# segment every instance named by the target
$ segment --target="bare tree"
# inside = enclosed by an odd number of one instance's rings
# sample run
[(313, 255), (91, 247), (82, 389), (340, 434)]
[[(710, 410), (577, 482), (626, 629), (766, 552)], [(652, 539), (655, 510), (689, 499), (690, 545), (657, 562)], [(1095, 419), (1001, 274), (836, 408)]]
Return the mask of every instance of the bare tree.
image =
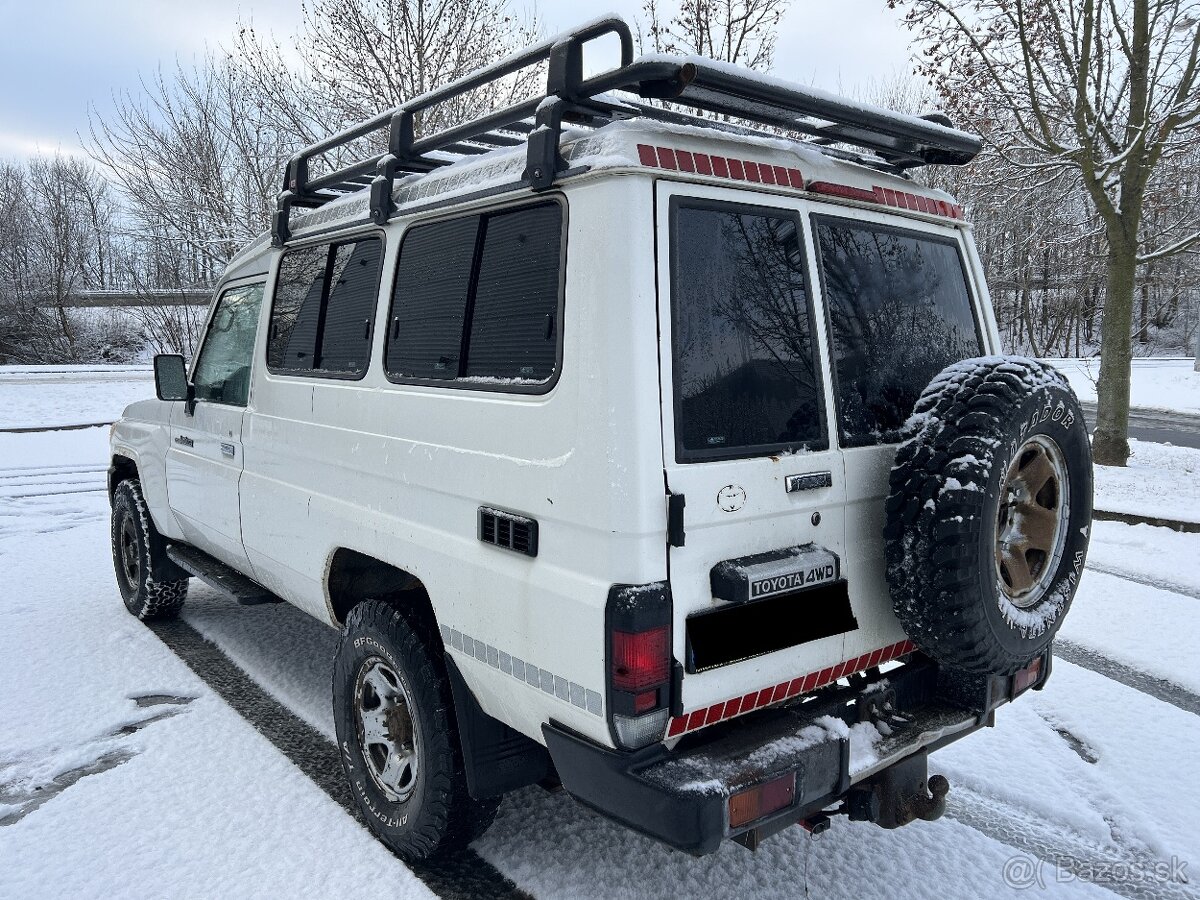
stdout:
[(657, 0), (646, 0), (643, 9), (648, 21), (647, 28), (650, 45), (655, 52), (695, 54), (766, 71), (772, 65), (778, 24), (790, 5), (790, 0), (681, 0), (669, 11)]
[(954, 112), (985, 134), (1012, 165), (1051, 177), (1066, 171), (1078, 179), (1103, 225), (1106, 256), (1098, 424), (1094, 439), (1095, 459), (1101, 464), (1124, 465), (1128, 457), (1129, 384), (1135, 284), (1138, 267), (1182, 251), (1200, 241), (1199, 222), (1188, 214), (1147, 218), (1147, 199), (1175, 189), (1162, 178), (1171, 160), (1196, 144), (1200, 110), (1200, 4), (1194, 0), (889, 0), (889, 5), (907, 7), (906, 21), (925, 50), (921, 69)]

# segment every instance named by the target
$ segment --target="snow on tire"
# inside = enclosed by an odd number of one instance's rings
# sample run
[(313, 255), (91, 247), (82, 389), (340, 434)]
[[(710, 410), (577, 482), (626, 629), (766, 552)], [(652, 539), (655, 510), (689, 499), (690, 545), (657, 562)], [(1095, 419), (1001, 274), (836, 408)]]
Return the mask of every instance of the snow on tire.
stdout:
[(171, 618), (178, 614), (186, 599), (189, 579), (187, 573), (177, 567), (166, 555), (166, 542), (154, 526), (144, 499), (138, 479), (127, 479), (119, 484), (113, 493), (111, 517), (111, 539), (116, 579), (127, 609), (142, 621)]
[(1072, 601), (1086, 557), (1092, 510), (1092, 463), (1088, 433), (1080, 404), (1063, 376), (1047, 365), (1021, 357), (984, 357), (955, 364), (942, 371), (923, 392), (908, 423), (891, 473), (885, 532), (888, 579), (895, 611), (910, 638), (925, 652), (949, 668), (985, 674), (1012, 674), (1048, 647)]

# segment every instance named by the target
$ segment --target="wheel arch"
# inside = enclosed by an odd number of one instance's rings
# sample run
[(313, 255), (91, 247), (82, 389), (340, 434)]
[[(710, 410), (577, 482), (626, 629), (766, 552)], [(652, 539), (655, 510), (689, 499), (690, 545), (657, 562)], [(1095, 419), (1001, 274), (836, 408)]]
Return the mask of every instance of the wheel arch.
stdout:
[(437, 630), (437, 621), (430, 595), (423, 581), (416, 575), (397, 565), (346, 547), (339, 547), (331, 555), (326, 571), (326, 601), (332, 623), (340, 627), (354, 607), (368, 598), (385, 598), (418, 614), (421, 621), (435, 634)]
[(139, 472), (136, 460), (130, 455), (122, 453), (113, 453), (108, 471), (107, 487), (110, 503), (119, 484), (126, 480), (139, 478)]

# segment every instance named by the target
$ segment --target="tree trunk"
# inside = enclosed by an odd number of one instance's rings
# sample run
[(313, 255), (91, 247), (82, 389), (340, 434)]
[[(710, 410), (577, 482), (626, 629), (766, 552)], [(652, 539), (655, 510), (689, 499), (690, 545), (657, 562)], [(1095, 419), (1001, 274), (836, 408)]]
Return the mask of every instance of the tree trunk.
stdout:
[(1101, 323), (1101, 361), (1098, 385), (1098, 403), (1097, 426), (1093, 438), (1093, 456), (1097, 465), (1125, 466), (1130, 452), (1128, 442), (1128, 419), (1130, 403), (1130, 389), (1136, 244), (1131, 244), (1120, 234), (1110, 235), (1110, 248), (1107, 260), (1107, 287)]

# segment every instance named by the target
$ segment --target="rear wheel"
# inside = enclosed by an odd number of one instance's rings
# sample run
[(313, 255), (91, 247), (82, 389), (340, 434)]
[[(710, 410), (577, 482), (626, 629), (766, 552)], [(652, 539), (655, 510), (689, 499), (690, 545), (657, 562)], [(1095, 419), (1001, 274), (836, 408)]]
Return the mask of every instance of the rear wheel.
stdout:
[(937, 376), (920, 398), (891, 474), (886, 539), (889, 584), (896, 613), (911, 639), (925, 652), (949, 667), (984, 674), (1012, 674), (1047, 648), (1069, 608), (1086, 558), (1091, 521), (1092, 481), (1090, 443), (1081, 407), (1066, 381), (1052, 368), (1031, 359), (985, 358), (956, 363)]
[(116, 580), (127, 609), (141, 620), (151, 620), (171, 618), (177, 615), (185, 602), (189, 577), (166, 556), (166, 542), (155, 528), (137, 479), (127, 479), (118, 485), (113, 494), (111, 517), (111, 540)]
[(421, 860), (462, 849), (484, 832), (494, 819), (500, 797), (478, 801), (468, 794), (448, 678), (434, 634), (384, 600), (367, 600), (355, 607), (348, 616), (335, 659), (333, 690), (335, 722), (342, 763), (353, 793), (368, 826), (384, 844), (407, 861)]

